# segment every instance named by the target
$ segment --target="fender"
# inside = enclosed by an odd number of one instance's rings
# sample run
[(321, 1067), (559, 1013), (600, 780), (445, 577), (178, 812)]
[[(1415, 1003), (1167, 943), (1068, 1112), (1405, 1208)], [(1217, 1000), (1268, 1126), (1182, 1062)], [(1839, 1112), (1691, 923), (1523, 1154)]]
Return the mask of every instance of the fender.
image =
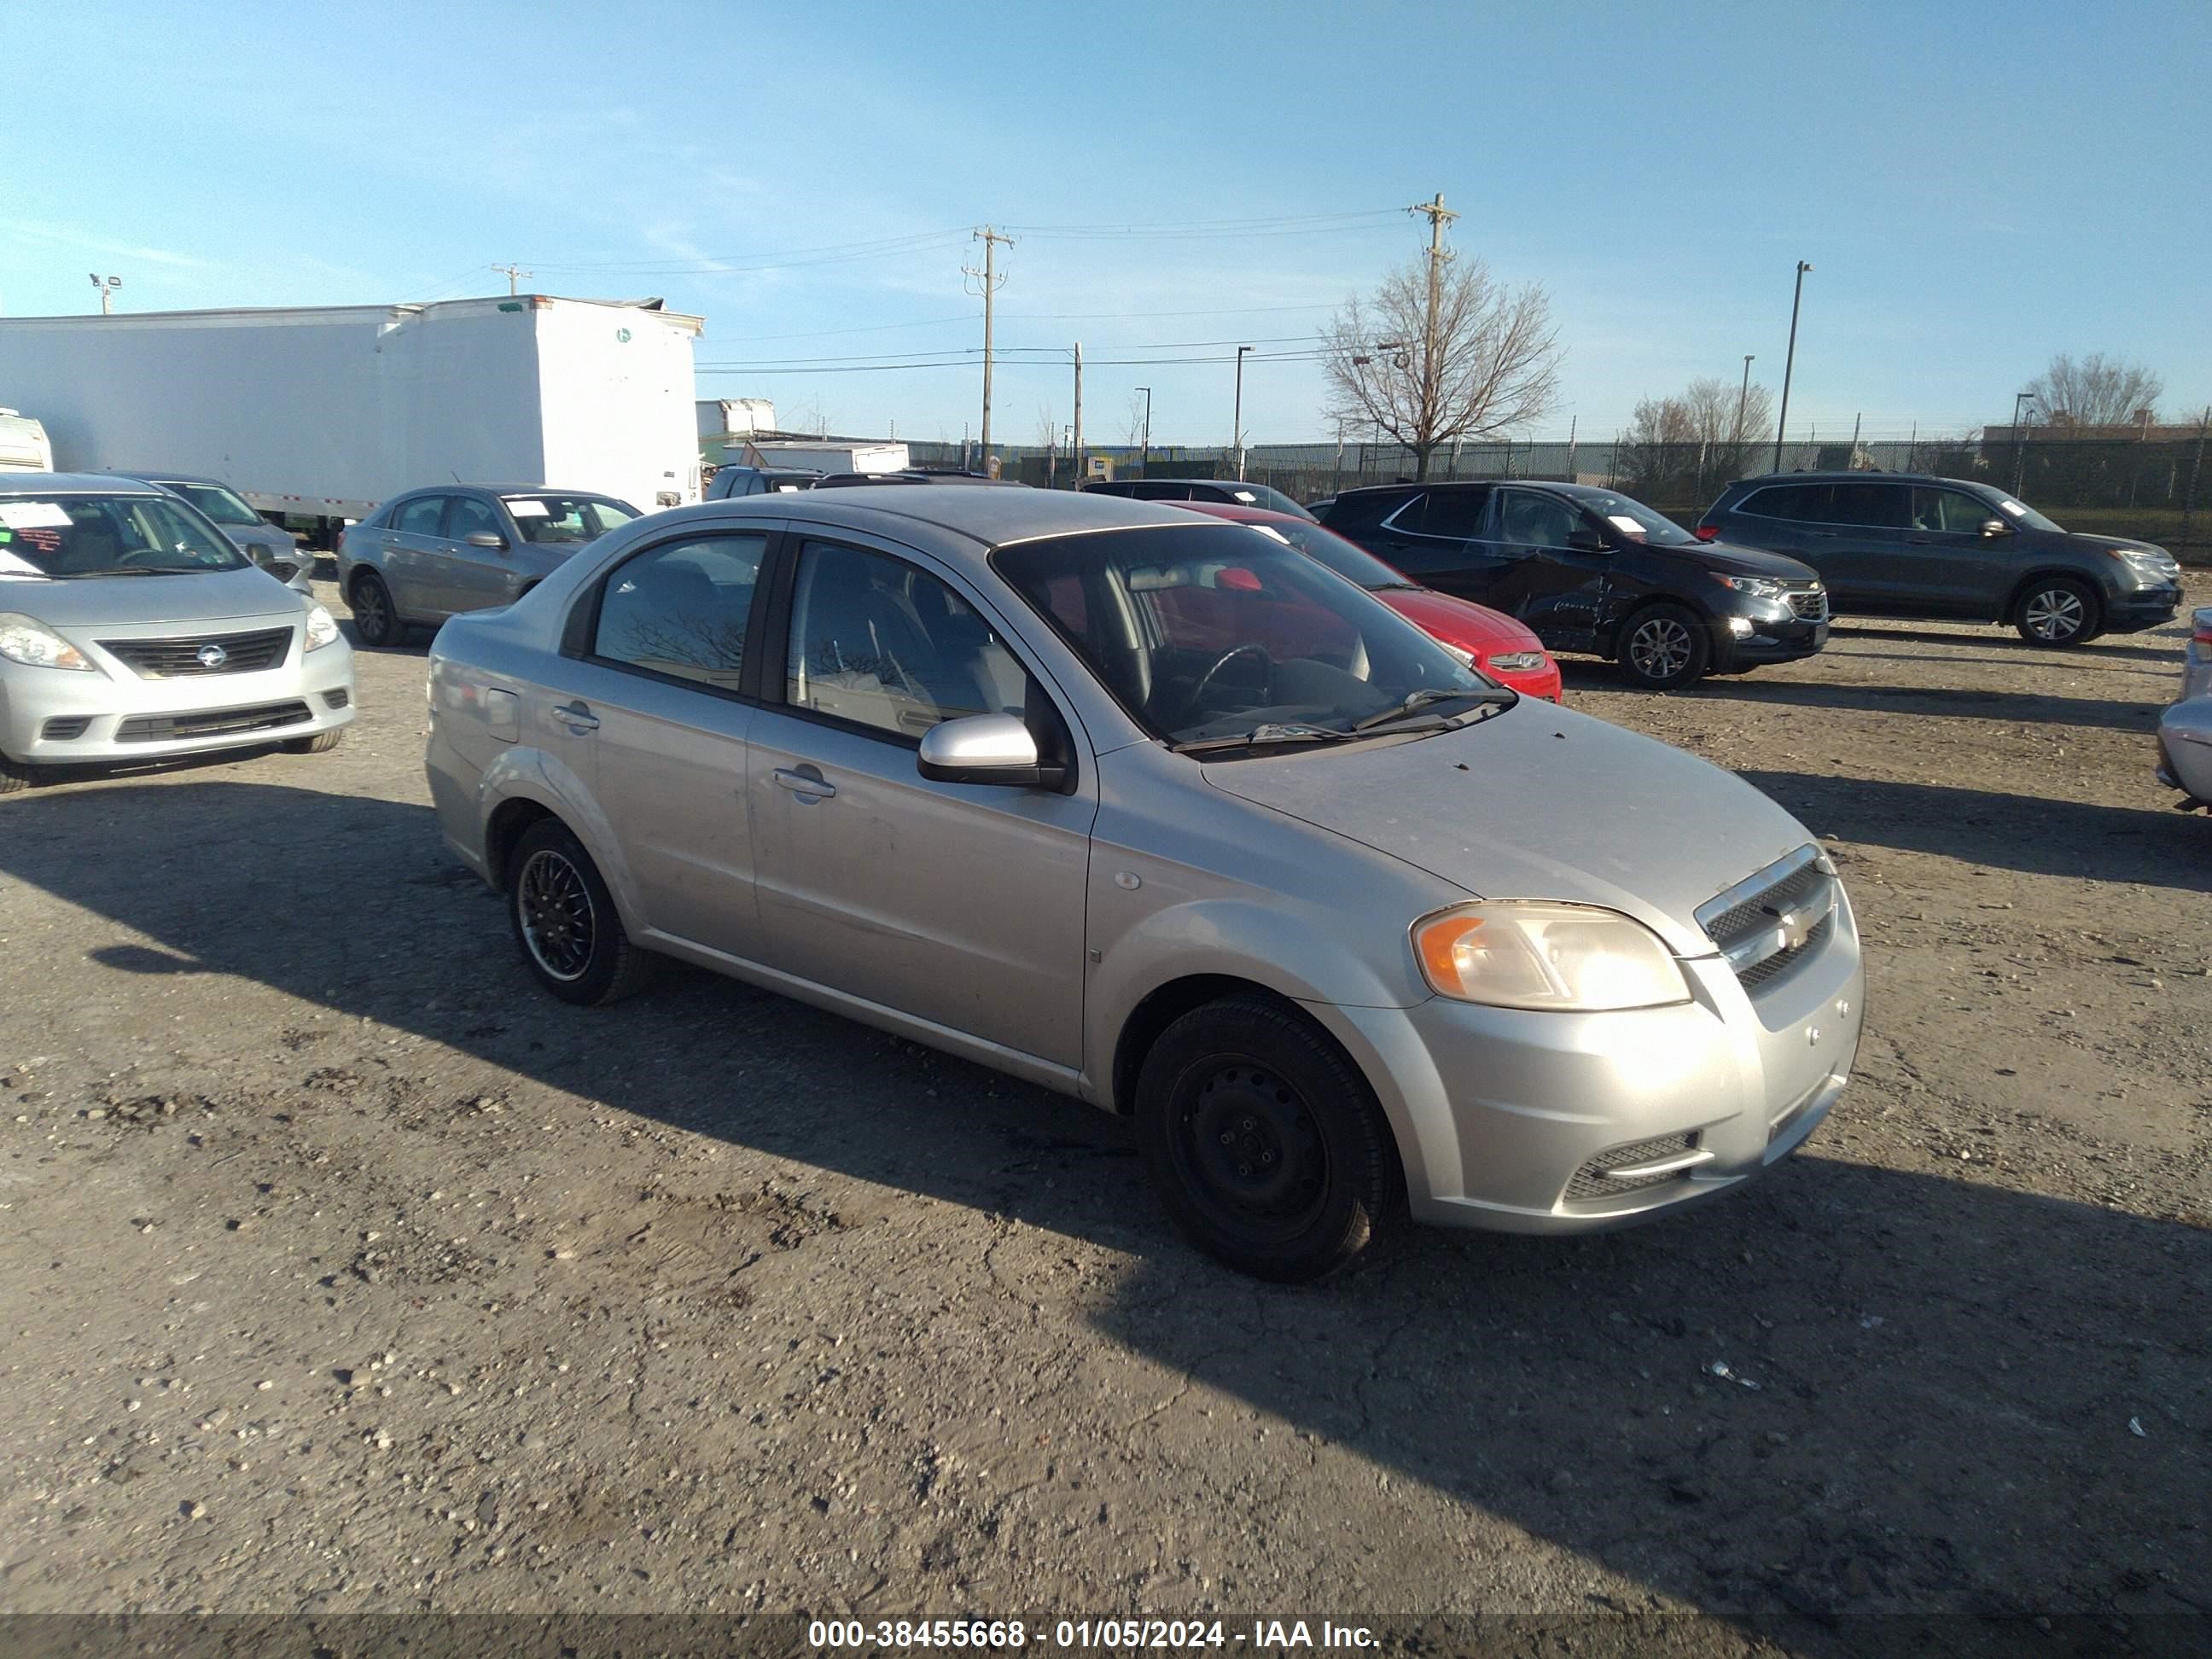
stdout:
[(483, 872), (489, 880), (489, 830), (495, 812), (507, 802), (518, 799), (536, 802), (561, 820), (585, 847), (614, 897), (624, 929), (635, 938), (642, 929), (636, 880), (621, 851), (621, 843), (588, 787), (564, 763), (541, 749), (518, 746), (500, 752), (483, 773), (478, 787), (477, 840), (484, 850)]

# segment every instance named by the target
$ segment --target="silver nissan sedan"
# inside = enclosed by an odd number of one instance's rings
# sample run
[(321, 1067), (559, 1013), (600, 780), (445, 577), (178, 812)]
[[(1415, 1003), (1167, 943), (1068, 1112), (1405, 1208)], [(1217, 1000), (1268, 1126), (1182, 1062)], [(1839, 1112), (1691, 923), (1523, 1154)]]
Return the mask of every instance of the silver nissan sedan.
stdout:
[(302, 753), (331, 749), (354, 716), (352, 654), (329, 612), (261, 568), (182, 499), (156, 487), (107, 476), (0, 474), (0, 794), (26, 789), (40, 769), (141, 761), (274, 743)]
[(1860, 1038), (1863, 973), (1852, 912), (1832, 865), (1802, 824), (1738, 778), (1675, 749), (1489, 683), (1364, 591), (1251, 527), (1102, 495), (955, 488), (817, 491), (708, 503), (631, 524), (584, 550), (514, 605), (448, 621), (431, 649), (428, 781), (453, 849), (505, 896), (524, 962), (546, 991), (586, 1006), (632, 991), (660, 955), (706, 966), (1129, 1115), (1166, 1207), (1198, 1244), (1250, 1273), (1301, 1281), (1340, 1268), (1398, 1219), (1532, 1232), (1574, 1232), (1639, 1220), (1732, 1190), (1802, 1145), (1843, 1090)]

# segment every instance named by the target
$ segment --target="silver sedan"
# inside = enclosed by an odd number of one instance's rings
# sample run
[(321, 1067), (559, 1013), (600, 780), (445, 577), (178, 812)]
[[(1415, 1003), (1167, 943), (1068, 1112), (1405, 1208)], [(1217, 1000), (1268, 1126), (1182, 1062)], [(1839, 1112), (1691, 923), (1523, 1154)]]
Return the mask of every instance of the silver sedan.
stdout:
[(10, 476), (0, 489), (0, 794), (23, 790), (40, 769), (137, 761), (275, 743), (302, 753), (332, 748), (354, 715), (352, 656), (327, 609), (310, 603), (254, 564), (194, 510), (164, 490), (112, 477), (52, 474)]
[(2181, 687), (2175, 701), (2162, 714), (2159, 728), (2159, 781), (2185, 794), (2185, 805), (2212, 808), (2212, 608), (2199, 608), (2191, 614), (2191, 639), (2186, 648)]
[(1802, 824), (1737, 778), (1686, 753), (1490, 683), (1354, 584), (1252, 528), (1111, 496), (951, 487), (825, 490), (707, 504), (658, 515), (605, 538), (511, 607), (448, 622), (431, 650), (428, 779), (445, 836), (459, 856), (504, 893), (525, 963), (552, 995), (589, 1006), (634, 990), (660, 954), (708, 966), (1129, 1115), (1169, 1212), (1204, 1249), (1263, 1277), (1310, 1279), (1346, 1264), (1395, 1219), (1547, 1233), (1616, 1226), (1734, 1190), (1798, 1147), (1839, 1097), (1859, 1041), (1863, 970), (1851, 909), (1833, 868)]

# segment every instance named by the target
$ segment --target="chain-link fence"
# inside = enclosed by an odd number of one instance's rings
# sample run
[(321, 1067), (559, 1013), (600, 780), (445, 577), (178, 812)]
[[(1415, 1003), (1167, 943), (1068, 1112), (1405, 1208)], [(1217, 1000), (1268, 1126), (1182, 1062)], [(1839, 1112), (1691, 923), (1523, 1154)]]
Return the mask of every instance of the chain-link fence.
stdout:
[[(1733, 479), (1774, 471), (1856, 468), (1928, 474), (1982, 482), (2014, 493), (2074, 530), (2148, 538), (2196, 562), (2212, 562), (2212, 473), (2206, 459), (2208, 433), (2203, 427), (2140, 438), (2058, 436), (2033, 428), (1965, 437), (1784, 444), (1778, 468), (1772, 443), (1644, 445), (1623, 440), (1502, 441), (1447, 447), (1431, 457), (1429, 477), (1448, 479), (1532, 478), (1591, 483), (1630, 494), (1686, 523), (1694, 520)], [(1413, 477), (1418, 467), (1413, 453), (1397, 444), (1347, 441), (1259, 445), (1247, 449), (1243, 476), (1305, 502), (1342, 490)], [(1146, 457), (1125, 446), (1088, 447), (1089, 458), (1103, 458), (1114, 475), (1231, 479), (1238, 475), (1234, 451), (1219, 447), (1154, 447)], [(1076, 488), (1074, 459), (1062, 451), (994, 445), (1003, 476), (1042, 487)], [(981, 465), (980, 447), (916, 442), (908, 447), (917, 465)]]

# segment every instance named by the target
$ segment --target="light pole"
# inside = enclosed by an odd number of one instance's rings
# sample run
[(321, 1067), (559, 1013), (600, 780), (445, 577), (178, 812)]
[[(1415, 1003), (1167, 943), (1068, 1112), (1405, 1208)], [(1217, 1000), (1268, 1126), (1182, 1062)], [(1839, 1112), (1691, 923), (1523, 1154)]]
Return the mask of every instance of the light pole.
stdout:
[(122, 279), (118, 276), (103, 276), (94, 273), (90, 275), (90, 281), (100, 292), (102, 316), (112, 315), (112, 292), (121, 286)]
[(1242, 365), (1245, 355), (1255, 349), (1251, 345), (1241, 345), (1237, 348), (1235, 411), (1233, 420), (1233, 439), (1236, 454), (1237, 480), (1243, 481), (1245, 471), (1245, 460), (1241, 423), (1241, 399)]
[(1152, 390), (1148, 386), (1134, 388), (1143, 392), (1146, 399), (1141, 453), (1139, 461), (1139, 475), (1148, 467), (1150, 443), (1150, 425)]
[(1735, 441), (1742, 442), (1745, 434), (1745, 421), (1747, 401), (1748, 372), (1754, 357), (1753, 354), (1746, 354), (1743, 358), (1744, 367), (1742, 382), (1740, 392), (1738, 416), (1735, 428)]
[(2023, 404), (2039, 402), (2039, 395), (2031, 390), (2016, 394), (2013, 434), (2015, 446), (2015, 465), (2013, 495), (2018, 496), (2023, 488), (2026, 437), (2027, 429), (2023, 420)]
[(1810, 262), (1797, 261), (1791, 324), (1774, 452), (1772, 471), (1778, 472), (1781, 469), (1784, 439), (1794, 363), (1794, 349), (1802, 295), (1803, 276), (1814, 269)]

